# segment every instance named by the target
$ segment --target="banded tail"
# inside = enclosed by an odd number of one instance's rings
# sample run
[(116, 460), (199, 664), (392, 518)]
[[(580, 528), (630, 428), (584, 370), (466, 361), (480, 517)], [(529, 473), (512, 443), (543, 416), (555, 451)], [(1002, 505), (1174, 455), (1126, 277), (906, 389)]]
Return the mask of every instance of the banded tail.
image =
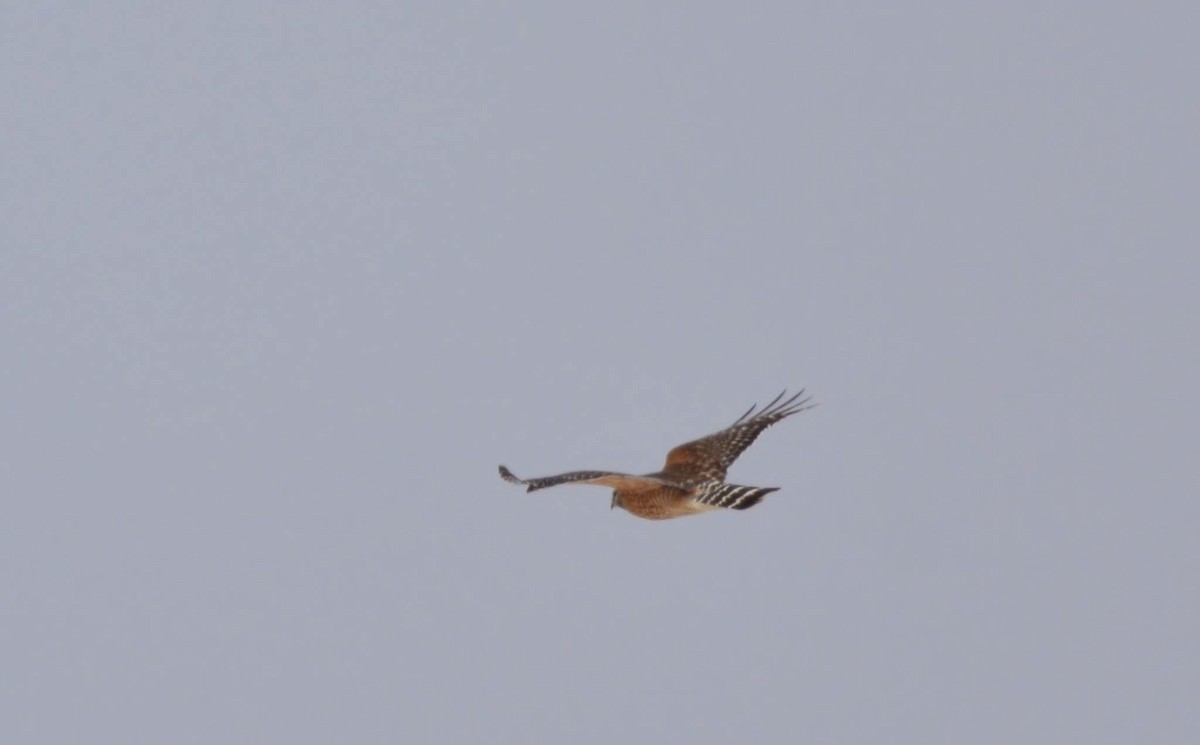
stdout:
[(741, 510), (747, 509), (759, 503), (766, 495), (780, 489), (773, 487), (755, 487), (713, 482), (705, 487), (695, 498), (698, 503), (713, 506)]

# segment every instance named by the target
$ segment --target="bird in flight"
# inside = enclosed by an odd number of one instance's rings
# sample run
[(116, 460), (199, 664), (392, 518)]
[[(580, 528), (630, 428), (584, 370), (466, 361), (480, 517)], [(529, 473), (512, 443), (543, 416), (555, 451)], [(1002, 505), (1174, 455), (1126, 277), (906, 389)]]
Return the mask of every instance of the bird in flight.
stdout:
[(578, 471), (527, 480), (519, 478), (503, 465), (499, 466), (500, 476), (506, 481), (527, 486), (528, 492), (568, 483), (600, 485), (613, 488), (611, 507), (620, 507), (638, 517), (655, 520), (671, 519), (722, 508), (745, 510), (759, 503), (766, 494), (777, 491), (777, 487), (752, 487), (725, 483), (726, 471), (739, 456), (768, 427), (791, 415), (815, 406), (802, 390), (785, 400), (786, 390), (755, 414), (756, 404), (729, 426), (718, 432), (673, 448), (668, 454), (663, 469), (655, 473), (636, 475), (607, 471)]

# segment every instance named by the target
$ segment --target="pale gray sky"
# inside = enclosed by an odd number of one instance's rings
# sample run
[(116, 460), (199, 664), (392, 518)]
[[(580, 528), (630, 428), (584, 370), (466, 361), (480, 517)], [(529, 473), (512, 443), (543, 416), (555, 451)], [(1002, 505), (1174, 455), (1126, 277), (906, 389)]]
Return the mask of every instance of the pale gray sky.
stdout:
[[(784, 743), (1193, 743), (1200, 740), (1199, 394), (1200, 11), (1186, 3), (824, 4), (608, 4), (164, 3), (83, 4), (8, 3), (2, 12), (3, 146), (0, 228), (0, 516), (0, 741), (15, 743), (773, 742)], [(653, 524), (610, 509), (606, 489), (571, 487), (529, 495), (497, 478), (498, 462), (530, 476), (578, 468), (655, 471), (669, 446), (726, 425), (752, 403), (806, 385), (822, 404), (769, 430), (731, 471), (733, 482), (783, 487), (756, 509)]]

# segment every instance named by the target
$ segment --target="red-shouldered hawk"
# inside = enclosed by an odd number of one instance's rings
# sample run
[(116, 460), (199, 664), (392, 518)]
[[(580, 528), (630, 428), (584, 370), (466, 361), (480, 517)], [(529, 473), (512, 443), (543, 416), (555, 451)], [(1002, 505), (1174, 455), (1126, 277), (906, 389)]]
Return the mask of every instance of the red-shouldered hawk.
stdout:
[(791, 415), (816, 406), (802, 391), (783, 401), (786, 390), (756, 414), (754, 405), (730, 426), (714, 434), (677, 446), (669, 452), (663, 469), (655, 474), (635, 475), (606, 471), (575, 471), (548, 477), (524, 480), (517, 477), (503, 465), (499, 466), (500, 475), (506, 481), (526, 485), (528, 492), (568, 483), (603, 485), (614, 488), (611, 507), (620, 507), (634, 515), (648, 519), (670, 519), (722, 508), (743, 510), (755, 506), (766, 494), (779, 490), (774, 487), (750, 487), (724, 483), (727, 470), (742, 452), (768, 427)]

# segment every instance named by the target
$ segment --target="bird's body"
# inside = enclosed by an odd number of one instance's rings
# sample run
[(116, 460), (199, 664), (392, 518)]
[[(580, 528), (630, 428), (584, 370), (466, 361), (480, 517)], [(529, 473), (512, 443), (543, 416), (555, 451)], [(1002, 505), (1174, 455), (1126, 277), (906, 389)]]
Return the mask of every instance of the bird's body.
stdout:
[(784, 401), (784, 392), (755, 415), (755, 405), (730, 426), (714, 434), (676, 447), (669, 452), (663, 469), (656, 473), (637, 475), (606, 471), (575, 471), (548, 477), (526, 480), (518, 478), (504, 466), (499, 467), (501, 477), (506, 481), (526, 485), (529, 492), (562, 484), (573, 483), (609, 486), (613, 488), (612, 506), (622, 508), (639, 517), (658, 520), (675, 518), (723, 508), (743, 510), (755, 505), (767, 494), (779, 489), (772, 487), (750, 487), (724, 483), (726, 472), (739, 455), (769, 426), (793, 414), (813, 406), (801, 391)]

